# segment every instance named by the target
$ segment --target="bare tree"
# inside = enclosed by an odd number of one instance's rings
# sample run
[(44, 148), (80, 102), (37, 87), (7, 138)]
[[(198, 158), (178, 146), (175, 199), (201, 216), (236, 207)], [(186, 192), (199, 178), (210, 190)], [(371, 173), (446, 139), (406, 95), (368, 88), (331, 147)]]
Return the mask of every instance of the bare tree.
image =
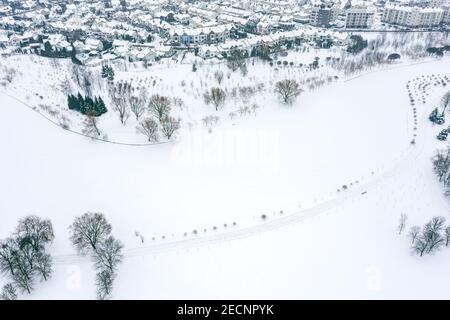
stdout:
[(414, 226), (410, 228), (409, 234), (408, 234), (411, 239), (411, 243), (414, 243), (416, 239), (420, 233), (421, 230), (419, 226)]
[(412, 245), (413, 252), (421, 256), (425, 253), (428, 247), (428, 243), (426, 239), (426, 238), (423, 237), (422, 234), (418, 234), (415, 239)]
[(283, 103), (287, 104), (292, 102), (297, 96), (301, 94), (302, 90), (296, 80), (286, 79), (284, 80), (278, 81), (275, 85), (275, 91), (279, 96)]
[(131, 112), (135, 115), (137, 121), (139, 121), (140, 117), (144, 114), (147, 100), (146, 98), (145, 91), (142, 90), (138, 96), (130, 96), (129, 101), (130, 108)]
[(441, 100), (442, 105), (443, 107), (443, 111), (442, 113), (443, 115), (446, 109), (450, 104), (450, 91), (446, 92), (448, 93), (445, 93)]
[(18, 289), (19, 289), (23, 292), (30, 294), (34, 287), (35, 280), (33, 266), (30, 262), (29, 258), (25, 257), (25, 255), (22, 250), (17, 250), (13, 256), (14, 274), (12, 277), (13, 281)]
[(109, 86), (109, 95), (113, 104), (113, 108), (118, 114), (121, 122), (124, 126), (130, 115), (129, 110), (129, 105), (131, 93), (131, 85), (128, 83), (123, 83), (121, 82), (116, 85)]
[(82, 83), (82, 76), (80, 70), (82, 68), (75, 64), (72, 64), (72, 69), (70, 73), (73, 75), (74, 79), (77, 84), (77, 85), (81, 87)]
[(99, 243), (105, 240), (110, 235), (112, 228), (102, 213), (96, 213), (88, 212), (79, 217), (76, 217), (73, 223), (69, 228), (71, 232), (70, 240), (75, 247), (80, 253), (85, 254), (92, 250), (95, 252)]
[(7, 239), (0, 241), (0, 272), (4, 274), (9, 274), (13, 276), (15, 272), (14, 269), (14, 256), (17, 250), (17, 245), (16, 241), (12, 238), (7, 238)]
[(43, 280), (47, 281), (53, 273), (51, 256), (49, 254), (40, 252), (38, 256), (37, 255), (36, 263), (35, 267), (37, 272), (39, 273)]
[(445, 222), (445, 217), (433, 217), (431, 221), (425, 225), (423, 235), (426, 240), (428, 244), (428, 248), (427, 253), (430, 253), (437, 250), (444, 244), (445, 240), (441, 233), (443, 230)]
[(3, 300), (16, 300), (17, 298), (17, 292), (15, 287), (13, 283), (9, 283), (4, 286), (0, 295), (0, 299)]
[(123, 247), (120, 241), (115, 239), (114, 237), (110, 236), (97, 247), (96, 256), (96, 268), (101, 270), (105, 269), (109, 271), (114, 274), (117, 270), (118, 264), (122, 262), (123, 256), (121, 252)]
[(34, 215), (30, 215), (20, 220), (15, 233), (16, 236), (19, 241), (24, 240), (31, 245), (34, 250), (38, 251), (46, 245), (54, 240), (54, 234), (52, 225), (50, 220), (46, 219), (42, 219)]
[(216, 111), (224, 104), (226, 99), (226, 95), (225, 91), (220, 88), (216, 87), (215, 88), (211, 88), (210, 91), (206, 92), (204, 95), (204, 99), (206, 104), (212, 103), (215, 107)]
[(248, 73), (248, 69), (246, 64), (244, 63), (240, 68), (240, 72), (242, 77), (246, 77)]
[(218, 116), (214, 116), (210, 115), (203, 118), (202, 121), (205, 127), (210, 128), (214, 125), (215, 125), (219, 122), (220, 118)]
[(444, 151), (440, 150), (437, 151), (435, 156), (433, 158), (433, 170), (436, 176), (438, 177), (439, 181), (445, 181), (446, 176), (449, 171), (450, 165), (450, 148), (448, 148), (448, 149)]
[(17, 71), (13, 68), (6, 68), (4, 69), (5, 73), (5, 78), (9, 83), (13, 83), (12, 82), (16, 75)]
[(15, 253), (16, 263), (27, 264), (29, 265), (30, 272), (34, 272), (37, 261), (41, 255), (45, 253), (45, 245), (53, 241), (54, 237), (53, 228), (51, 223), (49, 220), (45, 220), (33, 215), (31, 215), (19, 221), (19, 223), (15, 233), (15, 238), (19, 248), (20, 254)]
[(62, 80), (62, 81), (60, 85), (61, 87), (62, 92), (66, 95), (67, 95), (71, 94), (72, 90), (72, 87), (70, 82), (67, 76)]
[(222, 83), (224, 76), (223, 72), (220, 70), (218, 70), (214, 72), (214, 77), (217, 81), (219, 85)]
[(106, 269), (105, 269), (98, 272), (96, 277), (97, 293), (97, 298), (100, 300), (104, 300), (108, 298), (111, 294), (113, 288), (114, 274), (110, 271)]
[(86, 115), (85, 120), (84, 118), (83, 124), (82, 133), (87, 136), (94, 138), (100, 136), (101, 132), (98, 127), (98, 118), (92, 115)]
[(406, 225), (407, 219), (407, 215), (402, 213), (400, 216), (400, 218), (398, 228), (399, 236), (402, 233)]
[(174, 135), (180, 128), (181, 119), (176, 119), (172, 117), (168, 116), (170, 117), (165, 117), (161, 122), (161, 130), (165, 137), (170, 140)]
[(421, 232), (416, 234), (413, 239), (412, 248), (415, 253), (421, 256), (425, 253), (431, 254), (432, 252), (436, 251), (446, 243), (444, 226), (445, 222), (445, 217), (434, 217), (427, 223), (426, 223)]
[(112, 99), (114, 107), (114, 110), (118, 113), (120, 121), (124, 126), (130, 115), (128, 109), (129, 109), (128, 104), (129, 100), (126, 96), (118, 94)]
[(162, 120), (170, 114), (171, 108), (171, 102), (169, 98), (157, 94), (151, 96), (148, 107), (150, 112), (161, 122)]
[(82, 80), (81, 81), (81, 86), (84, 90), (87, 96), (92, 96), (92, 90), (93, 76), (91, 71), (85, 68), (81, 69), (80, 68)]
[(84, 254), (91, 252), (93, 256), (96, 268), (98, 272), (96, 277), (97, 293), (98, 299), (107, 299), (110, 295), (112, 291), (113, 282), (115, 278), (118, 264), (122, 262), (123, 257), (122, 252), (123, 244), (110, 235), (112, 228), (102, 213), (93, 213), (89, 212), (79, 217), (75, 218), (74, 222), (69, 228), (71, 232), (71, 243), (75, 246), (79, 253)]
[(158, 125), (156, 121), (151, 118), (145, 118), (140, 122), (140, 126), (138, 128), (137, 126), (138, 133), (139, 132), (147, 136), (149, 142), (158, 142), (159, 140), (158, 129)]
[(449, 246), (450, 242), (450, 226), (446, 227), (444, 231), (445, 245), (446, 247)]

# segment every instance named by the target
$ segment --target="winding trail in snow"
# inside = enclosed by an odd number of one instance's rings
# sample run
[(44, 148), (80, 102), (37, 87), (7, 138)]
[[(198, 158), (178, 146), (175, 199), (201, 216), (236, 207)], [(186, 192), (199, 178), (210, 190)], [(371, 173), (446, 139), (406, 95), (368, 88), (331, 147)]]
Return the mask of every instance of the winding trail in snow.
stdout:
[[(367, 193), (394, 178), (409, 169), (414, 168), (415, 162), (423, 153), (425, 145), (425, 139), (430, 137), (422, 134), (420, 138), (416, 137), (416, 144), (408, 146), (398, 159), (387, 169), (381, 172), (374, 172), (367, 182), (358, 184), (353, 186), (349, 189), (336, 194), (334, 198), (322, 202), (312, 207), (285, 214), (276, 218), (267, 220), (258, 224), (244, 227), (228, 231), (205, 235), (194, 236), (190, 238), (173, 241), (162, 241), (156, 244), (126, 249), (122, 250), (125, 258), (137, 257), (146, 255), (212, 245), (224, 242), (246, 238), (301, 222), (323, 214), (354, 199), (364, 197), (363, 192)], [(80, 262), (85, 261), (85, 257), (74, 254), (69, 255), (60, 255), (54, 256), (54, 263), (60, 265), (68, 265)], [(343, 81), (348, 82), (370, 74), (432, 62), (436, 60), (430, 60), (417, 62), (410, 64), (375, 70), (364, 73)], [(420, 122), (422, 129), (427, 120), (426, 117), (422, 117)], [(423, 113), (428, 112), (429, 104), (426, 104)]]
[[(411, 147), (409, 152), (405, 153), (401, 160), (388, 170), (378, 175), (375, 174), (373, 179), (364, 184), (361, 184), (341, 193), (335, 198), (328, 200), (309, 208), (290, 213), (286, 213), (282, 216), (259, 224), (241, 228), (236, 230), (215, 233), (210, 235), (193, 237), (176, 241), (169, 241), (151, 245), (127, 249), (122, 250), (125, 258), (134, 257), (145, 255), (179, 250), (216, 244), (223, 242), (242, 239), (298, 223), (325, 213), (330, 210), (343, 204), (350, 200), (364, 196), (361, 192), (368, 192), (391, 179), (397, 176), (412, 165), (417, 158), (421, 155), (425, 144), (421, 138), (421, 142)], [(75, 254), (71, 255), (59, 255), (54, 257), (55, 264), (71, 264), (83, 261), (84, 257)]]

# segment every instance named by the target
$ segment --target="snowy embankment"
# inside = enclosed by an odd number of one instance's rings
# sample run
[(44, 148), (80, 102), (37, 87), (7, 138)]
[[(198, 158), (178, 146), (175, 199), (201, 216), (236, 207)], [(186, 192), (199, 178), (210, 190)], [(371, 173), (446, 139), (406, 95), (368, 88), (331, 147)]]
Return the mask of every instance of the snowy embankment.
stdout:
[[(430, 92), (430, 98), (426, 105), (417, 105), (419, 120), (415, 147), (410, 145), (413, 129), (413, 116), (405, 87), (407, 81), (424, 74), (437, 74), (450, 69), (450, 59), (446, 59), (368, 74), (354, 81), (340, 82), (302, 95), (292, 108), (281, 107), (275, 100), (267, 100), (258, 116), (247, 121), (224, 123), (209, 134), (202, 130), (188, 132), (176, 143), (146, 148), (135, 148), (97, 143), (52, 127), (44, 120), (9, 97), (1, 96), (2, 113), (8, 118), (0, 129), (3, 150), (0, 191), (2, 195), (0, 237), (4, 237), (12, 231), (19, 217), (32, 213), (51, 219), (55, 227), (56, 239), (51, 251), (55, 258), (55, 274), (48, 284), (37, 287), (31, 298), (94, 298), (93, 280), (94, 274), (88, 261), (74, 257), (68, 238), (67, 227), (75, 217), (87, 211), (102, 211), (113, 225), (114, 232), (125, 244), (125, 262), (120, 268), (114, 298), (358, 298), (423, 297), (433, 295), (448, 298), (446, 268), (450, 253), (445, 251), (420, 259), (409, 254), (407, 238), (396, 235), (396, 225), (401, 212), (408, 214), (411, 223), (421, 224), (433, 215), (446, 215), (449, 206), (432, 174), (430, 159), (438, 143), (434, 138), (437, 128), (432, 128), (426, 120), (429, 112), (443, 92), (441, 88)], [(134, 235), (136, 231), (145, 237), (144, 243)], [(235, 238), (245, 238), (238, 241), (227, 242)]]

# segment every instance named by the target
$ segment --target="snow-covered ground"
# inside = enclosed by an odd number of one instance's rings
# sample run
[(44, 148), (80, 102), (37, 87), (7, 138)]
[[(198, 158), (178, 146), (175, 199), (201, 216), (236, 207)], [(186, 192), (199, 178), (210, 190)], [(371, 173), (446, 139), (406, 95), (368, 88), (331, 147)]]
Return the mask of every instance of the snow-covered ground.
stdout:
[[(266, 105), (265, 100), (273, 96), (272, 87), (276, 81), (286, 78), (298, 79), (307, 90), (313, 83), (321, 82), (321, 86), (336, 80), (337, 72), (325, 67), (326, 57), (337, 56), (341, 49), (316, 49), (306, 46), (300, 48), (298, 52), (292, 50), (285, 56), (279, 56), (280, 66), (276, 63), (272, 66), (267, 62), (256, 59), (248, 59), (248, 74), (243, 76), (239, 70), (231, 72), (223, 61), (211, 60), (205, 62), (189, 53), (182, 64), (167, 59), (146, 68), (140, 63), (131, 63), (118, 60), (112, 64), (116, 74), (113, 84), (100, 77), (101, 67), (78, 68), (71, 63), (70, 59), (51, 59), (29, 55), (18, 55), (9, 57), (0, 63), (0, 73), (7, 73), (1, 69), (11, 68), (16, 70), (11, 84), (6, 81), (1, 82), (0, 90), (17, 98), (56, 123), (76, 132), (82, 132), (84, 116), (77, 112), (67, 108), (67, 94), (77, 94), (101, 96), (105, 101), (109, 111), (100, 118), (98, 126), (102, 134), (100, 138), (121, 143), (143, 144), (148, 142), (145, 136), (137, 132), (136, 127), (140, 125), (132, 113), (124, 125), (119, 120), (119, 116), (110, 97), (110, 90), (122, 84), (130, 84), (133, 96), (139, 96), (141, 91), (145, 91), (148, 101), (151, 95), (157, 94), (167, 96), (173, 101), (171, 115), (181, 118), (182, 132), (193, 128), (214, 129), (215, 123), (205, 126), (203, 119), (207, 117), (217, 117), (217, 123), (229, 122), (231, 112), (236, 120), (246, 121), (249, 114), (255, 115)], [(206, 105), (204, 101), (204, 93), (217, 86), (224, 89), (228, 97), (224, 106), (217, 111), (212, 105)], [(309, 68), (315, 57), (319, 58), (321, 68), (314, 70)], [(220, 85), (214, 76), (215, 72), (222, 72), (223, 79)], [(244, 97), (239, 88), (248, 88), (254, 92)], [(90, 95), (84, 83), (86, 79), (90, 83)], [(193, 63), (197, 63), (197, 72), (192, 71)], [(150, 116), (148, 111), (141, 118)], [(255, 103), (258, 107), (252, 108)]]
[[(248, 116), (245, 120), (223, 121), (210, 133), (200, 127), (186, 128), (175, 143), (146, 147), (131, 147), (95, 142), (53, 126), (12, 97), (0, 94), (0, 106), (4, 119), (0, 131), (2, 154), (0, 165), (1, 222), (0, 238), (6, 237), (14, 228), (19, 217), (32, 213), (52, 219), (57, 237), (50, 250), (55, 260), (55, 277), (24, 298), (95, 298), (94, 273), (89, 259), (77, 257), (69, 242), (67, 228), (74, 218), (87, 211), (102, 211), (113, 225), (113, 234), (125, 243), (125, 257), (115, 285), (113, 298), (448, 298), (449, 279), (446, 275), (450, 252), (444, 251), (422, 258), (410, 255), (408, 239), (395, 233), (400, 213), (408, 214), (410, 224), (422, 224), (435, 215), (447, 216), (449, 204), (432, 172), (430, 159), (437, 147), (445, 147), (434, 138), (440, 128), (432, 127), (426, 117), (445, 91), (443, 87), (428, 87), (426, 102), (417, 104), (418, 122), (416, 131), (406, 84), (423, 75), (449, 75), (450, 59), (446, 57), (415, 64), (398, 64), (351, 79), (339, 80), (320, 89), (306, 92), (290, 107), (282, 106), (273, 95), (266, 95), (257, 116)], [(410, 145), (415, 133), (416, 145)], [(144, 237), (143, 244), (136, 231)]]

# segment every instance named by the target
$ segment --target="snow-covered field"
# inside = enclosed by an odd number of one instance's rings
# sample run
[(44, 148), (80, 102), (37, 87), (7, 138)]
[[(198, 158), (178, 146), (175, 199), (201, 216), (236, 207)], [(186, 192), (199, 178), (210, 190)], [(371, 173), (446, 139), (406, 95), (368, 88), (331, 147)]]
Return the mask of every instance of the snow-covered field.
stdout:
[[(148, 99), (155, 94), (167, 96), (173, 101), (171, 115), (181, 118), (182, 131), (195, 129), (213, 130), (216, 125), (214, 121), (206, 126), (203, 120), (208, 117), (217, 117), (217, 123), (227, 123), (231, 119), (244, 122), (250, 116), (257, 115), (267, 104), (265, 99), (274, 97), (272, 87), (276, 81), (287, 77), (299, 80), (306, 89), (317, 83), (321, 86), (336, 80), (337, 72), (326, 67), (326, 57), (336, 56), (341, 49), (314, 49), (306, 46), (297, 52), (292, 51), (284, 57), (279, 57), (280, 66), (276, 63), (272, 66), (267, 62), (252, 58), (247, 64), (248, 74), (243, 76), (239, 70), (231, 72), (223, 61), (211, 60), (205, 62), (189, 54), (183, 63), (177, 63), (171, 60), (163, 60), (145, 69), (140, 63), (131, 63), (118, 60), (113, 63), (116, 75), (114, 81), (110, 83), (100, 77), (101, 67), (78, 68), (71, 63), (70, 59), (51, 59), (29, 55), (18, 55), (9, 57), (0, 63), (0, 71), (4, 68), (12, 68), (16, 70), (11, 85), (6, 81), (0, 82), (0, 90), (9, 94), (22, 101), (54, 122), (76, 132), (82, 132), (84, 116), (77, 112), (67, 108), (67, 94), (99, 95), (104, 99), (109, 111), (100, 118), (98, 126), (101, 132), (101, 139), (122, 143), (141, 144), (148, 143), (147, 138), (135, 130), (139, 123), (131, 112), (125, 124), (121, 123), (110, 94), (111, 89), (127, 83), (132, 88), (131, 96), (138, 96), (144, 91)], [(228, 97), (224, 106), (217, 111), (212, 105), (206, 105), (203, 96), (210, 88), (219, 86), (224, 89)], [(315, 57), (319, 58), (321, 68), (314, 70), (309, 68)], [(221, 71), (223, 79), (219, 84), (214, 74)], [(246, 93), (240, 93), (242, 88), (253, 91)], [(194, 62), (197, 66), (197, 72), (192, 71)], [(141, 118), (150, 116), (148, 111)], [(86, 80), (90, 85), (88, 90), (85, 84)], [(251, 107), (256, 104), (256, 108)]]
[[(89, 259), (76, 256), (69, 242), (67, 228), (76, 216), (88, 211), (102, 211), (112, 224), (114, 235), (125, 243), (125, 258), (115, 283), (114, 298), (444, 298), (449, 298), (447, 270), (450, 252), (444, 250), (433, 255), (420, 258), (410, 254), (408, 238), (397, 235), (396, 229), (400, 213), (408, 214), (410, 224), (422, 224), (435, 215), (447, 216), (449, 204), (432, 172), (430, 159), (437, 147), (446, 145), (434, 138), (439, 129), (431, 126), (426, 117), (446, 90), (441, 87), (428, 87), (426, 103), (417, 103), (418, 123), (416, 131), (406, 83), (424, 75), (450, 75), (450, 59), (446, 57), (413, 64), (399, 64), (353, 78), (336, 81), (322, 88), (303, 93), (291, 107), (282, 106), (273, 94), (263, 96), (257, 116), (221, 122), (211, 133), (199, 126), (184, 130), (177, 141), (168, 144), (143, 147), (132, 147), (95, 142), (53, 126), (12, 97), (0, 94), (0, 105), (4, 120), (0, 128), (2, 155), (0, 162), (1, 225), (0, 238), (6, 237), (14, 228), (19, 217), (32, 213), (52, 219), (57, 236), (50, 250), (55, 259), (55, 274), (49, 282), (38, 286), (33, 294), (22, 298), (95, 298), (94, 273)], [(416, 145), (409, 144), (415, 135)], [(143, 244), (136, 232), (144, 237)]]

